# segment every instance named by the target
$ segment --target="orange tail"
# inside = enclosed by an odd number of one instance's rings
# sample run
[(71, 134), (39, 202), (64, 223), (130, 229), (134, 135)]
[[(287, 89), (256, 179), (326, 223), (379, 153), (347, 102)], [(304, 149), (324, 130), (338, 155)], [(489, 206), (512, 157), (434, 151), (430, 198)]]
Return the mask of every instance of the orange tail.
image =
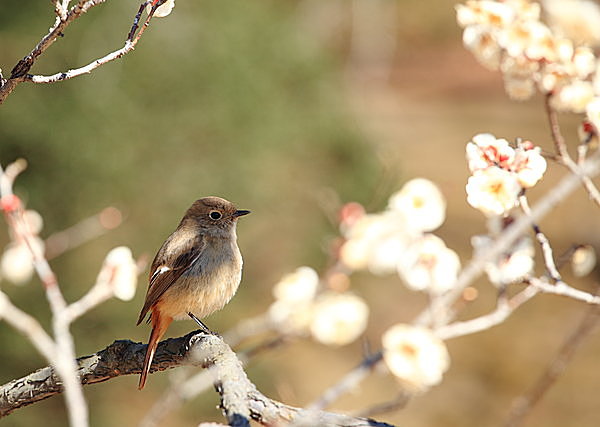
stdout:
[(152, 328), (147, 349), (138, 387), (139, 390), (143, 389), (149, 372), (156, 349), (160, 340), (173, 320), (173, 318), (166, 316), (161, 316), (158, 308), (154, 308), (151, 315)]

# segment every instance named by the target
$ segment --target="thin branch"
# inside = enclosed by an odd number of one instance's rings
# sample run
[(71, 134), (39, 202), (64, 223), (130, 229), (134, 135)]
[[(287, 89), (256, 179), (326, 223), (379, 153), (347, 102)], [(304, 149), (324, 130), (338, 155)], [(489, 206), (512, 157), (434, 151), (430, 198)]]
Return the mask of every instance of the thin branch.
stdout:
[(595, 295), (575, 288), (562, 281), (556, 284), (552, 284), (539, 278), (532, 277), (524, 281), (544, 293), (553, 294), (568, 297), (577, 300), (585, 302), (589, 304), (598, 305), (600, 304), (600, 296)]
[(93, 308), (114, 296), (114, 293), (109, 286), (97, 284), (91, 288), (82, 298), (66, 307), (63, 315), (65, 322), (70, 323), (74, 322), (78, 318), (89, 311)]
[(310, 411), (315, 411), (323, 409), (327, 407), (341, 396), (354, 389), (371, 373), (374, 368), (383, 358), (383, 353), (379, 351), (365, 358), (358, 366), (348, 373), (339, 381), (334, 385), (329, 388), (316, 400), (306, 407)]
[(388, 401), (370, 407), (360, 411), (361, 412), (356, 413), (356, 416), (365, 417), (370, 417), (396, 411), (405, 407), (410, 400), (410, 395), (401, 391), (395, 398)]
[(537, 380), (530, 390), (518, 397), (514, 400), (504, 427), (517, 427), (523, 423), (525, 418), (564, 372), (572, 359), (576, 351), (582, 343), (594, 330), (600, 319), (600, 307), (593, 305), (587, 312), (576, 329), (567, 336), (562, 345), (555, 358)]
[(554, 143), (556, 152), (561, 162), (575, 175), (579, 177), (592, 200), (600, 207), (600, 192), (593, 182), (590, 176), (582, 172), (582, 167), (583, 161), (581, 152), (579, 153), (580, 159), (580, 164), (576, 163), (572, 158), (569, 153), (563, 136), (560, 127), (557, 114), (551, 104), (552, 93), (546, 95), (544, 104), (546, 113), (548, 117), (552, 139)]
[[(532, 226), (537, 240), (541, 247), (545, 266), (548, 273), (554, 282), (561, 282), (562, 278), (556, 266), (553, 255), (553, 251), (549, 241), (538, 225), (532, 221)], [(524, 194), (519, 197), (519, 203), (521, 208), (525, 215), (531, 216), (531, 210), (527, 198)]]
[(20, 309), (13, 304), (5, 293), (0, 290), (0, 319), (4, 320), (19, 332), (26, 336), (38, 351), (41, 354), (49, 361), (54, 359), (57, 351), (55, 343), (36, 319)]
[[(315, 425), (324, 426), (374, 426), (387, 427), (391, 425), (368, 419), (321, 411), (311, 411), (286, 405), (268, 398), (258, 391), (248, 378), (235, 354), (220, 337), (205, 334), (201, 331), (194, 331), (182, 337), (162, 341), (159, 345), (150, 372), (160, 371), (184, 365), (201, 366), (207, 368), (213, 377), (213, 383), (221, 397), (221, 404), (231, 426), (247, 415), (263, 425), (274, 425), (307, 418), (316, 419)], [(105, 349), (77, 360), (79, 374), (82, 384), (86, 385), (106, 381), (123, 375), (140, 374), (147, 345), (126, 340), (116, 341)], [(10, 382), (0, 387), (0, 417), (5, 416), (17, 409), (37, 402), (62, 392), (62, 386), (51, 367), (45, 367), (27, 376)]]
[(69, 11), (64, 18), (60, 15), (62, 8), (68, 6), (69, 1), (64, 0), (60, 6), (58, 0), (54, 0), (55, 7), (59, 16), (47, 35), (43, 37), (36, 47), (26, 56), (15, 65), (8, 80), (0, 79), (0, 105), (9, 96), (18, 84), (27, 81), (35, 83), (53, 83), (70, 79), (91, 72), (100, 66), (119, 58), (133, 50), (150, 22), (157, 7), (164, 3), (164, 0), (153, 0), (152, 7), (144, 23), (135, 37), (135, 33), (139, 27), (139, 21), (141, 14), (146, 6), (150, 1), (143, 2), (140, 7), (123, 47), (102, 57), (97, 59), (82, 67), (46, 76), (40, 75), (33, 75), (29, 73), (37, 58), (48, 49), (72, 22), (93, 7), (105, 2), (107, 0), (79, 0)]
[(107, 207), (97, 214), (87, 218), (64, 230), (54, 233), (47, 238), (45, 242), (45, 256), (48, 261), (91, 240), (96, 238), (117, 227), (122, 223), (122, 215), (120, 211), (113, 207)]
[(436, 329), (435, 333), (440, 339), (445, 340), (484, 331), (503, 322), (519, 307), (539, 293), (541, 291), (533, 286), (529, 286), (508, 300), (499, 299), (499, 303), (494, 311), (488, 314), (469, 320), (456, 322)]

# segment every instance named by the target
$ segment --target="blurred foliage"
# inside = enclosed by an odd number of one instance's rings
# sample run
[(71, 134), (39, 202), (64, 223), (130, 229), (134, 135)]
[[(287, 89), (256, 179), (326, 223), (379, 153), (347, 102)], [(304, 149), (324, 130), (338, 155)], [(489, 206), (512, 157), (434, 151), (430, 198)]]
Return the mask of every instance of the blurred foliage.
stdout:
[[(107, 249), (120, 243), (131, 246), (135, 254), (153, 254), (192, 201), (204, 195), (221, 195), (254, 212), (240, 224), (239, 235), (246, 266), (243, 289), (227, 311), (208, 322), (218, 331), (242, 317), (262, 312), (270, 299), (270, 284), (298, 263), (322, 264), (321, 238), (329, 226), (319, 204), (319, 193), (331, 187), (344, 199), (368, 200), (377, 177), (376, 160), (345, 110), (334, 59), (295, 29), (292, 4), (273, 1), (258, 2), (238, 1), (179, 2), (172, 16), (154, 20), (135, 51), (87, 76), (50, 86), (23, 84), (8, 98), (0, 113), (0, 159), (4, 165), (18, 157), (27, 158), (30, 167), (18, 181), (15, 190), (45, 217), (44, 235), (63, 229), (111, 204), (121, 208), (127, 217), (123, 227), (52, 262), (70, 301), (84, 293), (94, 279)], [(75, 23), (31, 71), (48, 74), (82, 65), (122, 45), (138, 3), (112, 1), (98, 7)], [(119, 338), (146, 339), (147, 327), (134, 328), (147, 282), (142, 276), (136, 301), (126, 304), (112, 301), (92, 312), (74, 326), (78, 355), (94, 351)], [(40, 37), (53, 19), (49, 2), (4, 2), (0, 22), (2, 48), (0, 62), (7, 71)], [(0, 328), (1, 352), (0, 382), (8, 381), (45, 363), (16, 333), (2, 324)], [(3, 284), (15, 302), (30, 312), (37, 313), (47, 324), (48, 312), (41, 289), (33, 285), (18, 289)], [(52, 407), (60, 414), (46, 425), (65, 425), (61, 399), (55, 399), (38, 407), (24, 410), (7, 421), (12, 425), (36, 425), (35, 417)], [(100, 390), (85, 390), (92, 404), (93, 425), (106, 425), (123, 420), (113, 398), (105, 398), (115, 418), (106, 418), (109, 408), (95, 402)], [(192, 328), (185, 321), (170, 332), (175, 334)]]

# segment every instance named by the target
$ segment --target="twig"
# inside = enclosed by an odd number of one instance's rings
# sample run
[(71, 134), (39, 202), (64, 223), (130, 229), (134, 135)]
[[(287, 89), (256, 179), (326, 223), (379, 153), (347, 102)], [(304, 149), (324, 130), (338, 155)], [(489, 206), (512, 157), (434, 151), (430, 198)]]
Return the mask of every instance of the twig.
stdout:
[[(240, 415), (244, 418), (245, 408), (252, 419), (264, 425), (275, 425), (309, 417), (315, 417), (317, 426), (342, 426), (355, 427), (364, 426), (387, 427), (391, 425), (368, 419), (321, 411), (315, 412), (289, 406), (266, 397), (249, 381), (233, 351), (217, 336), (207, 335), (201, 331), (195, 331), (182, 337), (165, 340), (159, 344), (152, 366), (152, 372), (159, 371), (185, 365), (202, 366), (210, 369), (217, 391), (221, 396), (221, 403), (231, 426), (239, 417), (232, 411), (244, 409)], [(124, 375), (140, 373), (147, 345), (125, 340), (115, 342), (102, 351), (78, 359), (77, 362), (82, 385), (93, 384)], [(46, 367), (27, 376), (10, 382), (0, 387), (0, 416), (5, 416), (17, 409), (34, 403), (60, 393), (62, 388), (51, 367)]]
[(531, 277), (524, 281), (544, 293), (553, 294), (567, 297), (585, 302), (589, 304), (598, 305), (600, 304), (600, 296), (595, 295), (575, 288), (562, 281), (556, 284), (552, 284), (538, 278)]
[(54, 359), (57, 351), (56, 346), (51, 338), (36, 319), (20, 309), (13, 304), (5, 293), (0, 290), (0, 319), (3, 319), (18, 331), (30, 339), (30, 341), (38, 351), (41, 354), (49, 361)]
[(385, 413), (389, 413), (404, 408), (410, 399), (410, 395), (405, 393), (401, 392), (393, 399), (373, 406), (363, 410), (355, 414), (356, 416), (367, 417), (371, 417), (376, 415), (380, 415)]
[(440, 339), (445, 340), (484, 331), (505, 321), (516, 309), (539, 293), (541, 291), (533, 286), (529, 286), (515, 295), (507, 301), (503, 302), (499, 298), (499, 303), (494, 311), (488, 314), (469, 320), (456, 322), (436, 329), (435, 333)]
[(323, 409), (327, 407), (341, 396), (350, 390), (355, 389), (360, 382), (365, 379), (372, 370), (383, 358), (383, 353), (379, 351), (365, 358), (358, 366), (348, 373), (339, 381), (334, 385), (327, 389), (319, 398), (306, 407), (308, 411), (315, 411)]
[(52, 4), (53, 3), (55, 8), (55, 12), (58, 17), (58, 19), (62, 21), (66, 19), (67, 17), (67, 7), (64, 3), (66, 2), (59, 0), (52, 0)]
[(38, 57), (47, 50), (73, 21), (93, 7), (107, 0), (79, 0), (77, 4), (71, 8), (65, 19), (56, 19), (55, 24), (50, 28), (48, 33), (45, 35), (31, 52), (18, 62), (12, 70), (9, 78), (0, 85), (0, 105), (10, 95), (17, 85), (26, 80), (26, 76)]
[(66, 229), (52, 234), (45, 240), (45, 255), (47, 260), (50, 260), (89, 241), (102, 235), (108, 231), (117, 227), (122, 223), (121, 212), (113, 207), (107, 207), (97, 214), (85, 219)]
[(88, 73), (105, 64), (121, 57), (134, 49), (151, 20), (156, 9), (165, 0), (154, 0), (152, 8), (136, 37), (133, 36), (138, 28), (140, 16), (149, 1), (143, 2), (134, 18), (134, 22), (123, 47), (102, 57), (97, 59), (82, 67), (46, 76), (29, 74), (30, 70), (39, 56), (47, 50), (73, 21), (93, 7), (105, 2), (107, 0), (79, 0), (69, 11), (64, 18), (60, 15), (62, 8), (68, 6), (68, 1), (64, 0), (61, 5), (55, 0), (55, 8), (59, 16), (47, 35), (43, 37), (36, 47), (26, 56), (15, 65), (8, 80), (0, 79), (0, 105), (9, 96), (18, 84), (27, 81), (35, 83), (53, 83), (70, 79)]
[[(532, 226), (537, 240), (541, 247), (544, 261), (547, 271), (553, 281), (558, 283), (562, 281), (562, 278), (556, 266), (553, 255), (553, 251), (548, 239), (537, 224), (532, 221)], [(521, 208), (525, 215), (531, 216), (531, 210), (529, 206), (527, 197), (524, 194), (519, 197), (519, 203)]]
[(585, 339), (587, 338), (597, 325), (600, 318), (600, 307), (593, 305), (587, 312), (576, 329), (567, 336), (555, 358), (537, 380), (529, 391), (514, 399), (504, 427), (516, 427), (522, 424), (525, 418), (564, 372), (572, 359), (576, 351)]
[[(554, 143), (556, 152), (559, 157), (559, 159), (569, 170), (581, 180), (591, 199), (600, 207), (600, 192), (588, 175), (582, 172), (582, 167), (583, 161), (578, 165), (571, 157), (567, 149), (565, 141), (560, 129), (560, 126), (556, 112), (552, 107), (551, 102), (552, 93), (548, 93), (545, 98), (545, 110), (549, 121), (552, 139)], [(580, 152), (580, 160), (582, 159)]]

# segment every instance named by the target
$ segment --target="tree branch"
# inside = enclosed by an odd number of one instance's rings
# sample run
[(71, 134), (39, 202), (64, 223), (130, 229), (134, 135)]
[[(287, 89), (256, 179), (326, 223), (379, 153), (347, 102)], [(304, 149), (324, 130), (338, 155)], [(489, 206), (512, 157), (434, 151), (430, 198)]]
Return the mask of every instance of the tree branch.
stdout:
[(34, 75), (29, 73), (37, 58), (48, 49), (71, 23), (85, 13), (91, 8), (105, 2), (107, 0), (80, 0), (66, 13), (67, 2), (63, 1), (61, 5), (55, 0), (55, 11), (57, 15), (56, 21), (47, 34), (40, 41), (33, 50), (14, 66), (8, 79), (3, 79), (0, 74), (0, 105), (9, 96), (18, 84), (27, 81), (35, 83), (53, 83), (70, 79), (74, 77), (89, 73), (100, 66), (119, 58), (133, 50), (152, 18), (156, 8), (162, 4), (165, 0), (155, 0), (149, 13), (138, 33), (134, 35), (139, 27), (139, 21), (142, 13), (149, 1), (142, 2), (123, 47), (91, 62), (83, 67), (53, 74), (48, 76)]
[[(264, 425), (286, 423), (296, 420), (300, 425), (310, 420), (311, 425), (328, 426), (374, 426), (387, 427), (391, 425), (368, 419), (321, 411), (311, 411), (289, 406), (268, 398), (261, 393), (248, 378), (243, 369), (241, 363), (229, 346), (220, 337), (205, 334), (200, 331), (194, 331), (182, 337), (162, 341), (159, 345), (150, 372), (156, 372), (184, 365), (202, 366), (212, 373), (214, 386), (221, 397), (221, 405), (230, 425), (249, 425), (250, 418)], [(119, 376), (140, 373), (146, 349), (146, 345), (128, 340), (118, 340), (99, 352), (77, 359), (78, 371), (82, 384), (87, 385), (106, 381)], [(7, 415), (19, 408), (33, 404), (62, 392), (62, 386), (52, 367), (45, 367), (29, 375), (12, 381), (0, 387), (0, 418)]]

